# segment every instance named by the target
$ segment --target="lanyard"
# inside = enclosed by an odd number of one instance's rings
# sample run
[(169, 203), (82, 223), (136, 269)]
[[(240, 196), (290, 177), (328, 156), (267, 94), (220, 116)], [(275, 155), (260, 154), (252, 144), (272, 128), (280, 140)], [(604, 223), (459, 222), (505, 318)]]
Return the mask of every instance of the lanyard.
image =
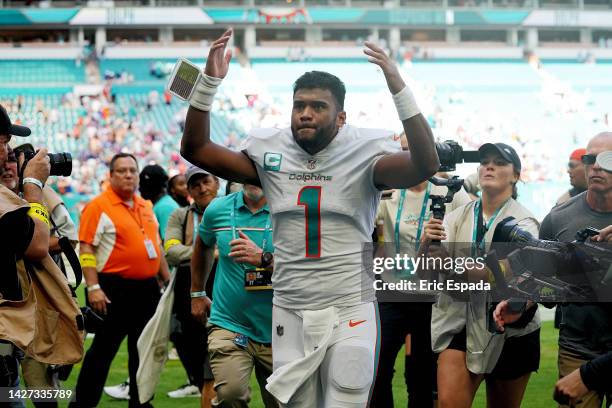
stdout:
[[(394, 230), (394, 236), (395, 242), (396, 254), (400, 252), (400, 226), (401, 216), (403, 211), (403, 207), (406, 195), (406, 190), (402, 188), (400, 195), (396, 217), (395, 225)], [(431, 189), (431, 184), (427, 182), (427, 186), (422, 204), (417, 231), (415, 245), (415, 250), (418, 250), (419, 243), (422, 232), (423, 226)]]
[(508, 202), (510, 200), (506, 200), (494, 213), (487, 223), (485, 227), (480, 241), (478, 241), (478, 227), (483, 216), (482, 213), (482, 199), (480, 198), (476, 203), (474, 207), (473, 231), (472, 240), (472, 256), (475, 257), (478, 250), (483, 251), (485, 250), (485, 237), (486, 233), (490, 228), (498, 215)]
[[(235, 216), (237, 200), (237, 195), (235, 195), (233, 201), (233, 205), (230, 213), (232, 232), (232, 238), (236, 240), (239, 236), (236, 231), (236, 218)], [(271, 230), (271, 223), (269, 213), (268, 215), (266, 225), (264, 231), (264, 236), (261, 247), (262, 251), (265, 251), (266, 243), (267, 245), (268, 236)]]
[(193, 214), (193, 231), (192, 246), (194, 246), (198, 235), (198, 231), (199, 223), (198, 215), (194, 209)]

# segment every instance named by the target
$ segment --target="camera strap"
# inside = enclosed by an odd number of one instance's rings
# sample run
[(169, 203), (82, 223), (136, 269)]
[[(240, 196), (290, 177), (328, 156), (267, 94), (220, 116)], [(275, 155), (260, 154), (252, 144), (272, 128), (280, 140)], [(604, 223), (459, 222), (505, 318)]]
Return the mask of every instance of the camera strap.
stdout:
[[(52, 225), (53, 229), (58, 236), (59, 240), (58, 243), (62, 252), (63, 252), (71, 267), (75, 276), (75, 286), (73, 287), (69, 285), (74, 294), (76, 290), (79, 286), (82, 281), (83, 275), (81, 266), (77, 255), (70, 241), (67, 237), (60, 235), (57, 227), (52, 218), (50, 216), (50, 221)], [(64, 268), (60, 268), (65, 277), (67, 278), (66, 272)]]
[(59, 244), (62, 251), (66, 257), (72, 268), (75, 276), (75, 286), (71, 289), (76, 290), (82, 281), (82, 271), (81, 266), (75, 251), (71, 244), (69, 239), (62, 235), (59, 239)]

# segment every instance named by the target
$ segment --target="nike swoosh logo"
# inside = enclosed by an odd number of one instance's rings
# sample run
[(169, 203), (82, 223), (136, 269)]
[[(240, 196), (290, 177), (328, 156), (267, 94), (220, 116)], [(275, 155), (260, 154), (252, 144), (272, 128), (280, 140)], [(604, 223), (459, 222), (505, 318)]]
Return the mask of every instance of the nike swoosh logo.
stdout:
[(362, 320), (353, 322), (352, 320), (349, 320), (349, 327), (354, 327), (363, 323), (367, 321), (366, 320)]

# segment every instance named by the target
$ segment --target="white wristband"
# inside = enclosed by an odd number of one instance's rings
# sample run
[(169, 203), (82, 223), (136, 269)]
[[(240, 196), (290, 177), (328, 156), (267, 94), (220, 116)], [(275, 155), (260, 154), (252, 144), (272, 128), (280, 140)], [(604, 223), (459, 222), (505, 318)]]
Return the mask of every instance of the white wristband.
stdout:
[(222, 83), (222, 79), (220, 78), (213, 77), (203, 74), (197, 84), (189, 101), (191, 106), (202, 111), (210, 111), (218, 86)]
[(100, 290), (101, 288), (100, 284), (92, 284), (94, 285), (87, 286), (87, 292), (91, 292), (96, 290)]
[(30, 183), (35, 185), (41, 189), (42, 191), (44, 187), (44, 184), (39, 180), (35, 178), (31, 177), (27, 177), (23, 179), (23, 184)]
[(400, 119), (402, 121), (409, 119), (419, 114), (420, 112), (413, 94), (410, 89), (406, 85), (401, 91), (396, 94), (392, 96)]

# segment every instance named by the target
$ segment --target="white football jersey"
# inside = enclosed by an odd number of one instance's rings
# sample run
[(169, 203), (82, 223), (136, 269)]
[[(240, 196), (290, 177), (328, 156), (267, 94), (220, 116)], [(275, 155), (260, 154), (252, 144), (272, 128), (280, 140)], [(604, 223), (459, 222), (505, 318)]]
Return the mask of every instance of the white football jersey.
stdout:
[(310, 155), (295, 142), (290, 128), (280, 129), (256, 129), (251, 132), (242, 149), (254, 162), (271, 212), (275, 253), (273, 278), (274, 304), (285, 308), (314, 310), (334, 306), (350, 306), (375, 300), (372, 286), (362, 286), (363, 255), (371, 257), (371, 253), (364, 254), (364, 244), (370, 243), (380, 194), (373, 181), (373, 169), (377, 160), (384, 155), (400, 151), (400, 143), (391, 131), (357, 128), (345, 124), (326, 148), (314, 155)]

